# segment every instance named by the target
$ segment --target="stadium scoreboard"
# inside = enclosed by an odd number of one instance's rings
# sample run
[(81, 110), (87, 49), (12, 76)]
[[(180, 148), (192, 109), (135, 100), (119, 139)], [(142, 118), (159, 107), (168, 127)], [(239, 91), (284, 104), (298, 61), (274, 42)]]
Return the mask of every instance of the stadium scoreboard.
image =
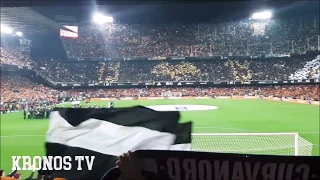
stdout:
[(65, 26), (65, 25), (63, 26), (73, 31), (69, 31), (61, 29), (60, 30), (60, 37), (66, 37), (77, 38), (79, 37), (78, 32), (78, 26)]

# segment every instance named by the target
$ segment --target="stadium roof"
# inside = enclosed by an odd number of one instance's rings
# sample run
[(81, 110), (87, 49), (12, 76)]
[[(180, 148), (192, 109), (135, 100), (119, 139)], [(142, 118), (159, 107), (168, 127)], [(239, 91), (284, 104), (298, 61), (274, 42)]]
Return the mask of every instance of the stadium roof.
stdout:
[(16, 31), (20, 31), (24, 33), (25, 34), (39, 34), (46, 33), (59, 30), (60, 29), (64, 29), (69, 30), (58, 24), (52, 20), (38, 13), (27, 7), (1, 7), (1, 14), (0, 21), (2, 25), (4, 25), (8, 26)]

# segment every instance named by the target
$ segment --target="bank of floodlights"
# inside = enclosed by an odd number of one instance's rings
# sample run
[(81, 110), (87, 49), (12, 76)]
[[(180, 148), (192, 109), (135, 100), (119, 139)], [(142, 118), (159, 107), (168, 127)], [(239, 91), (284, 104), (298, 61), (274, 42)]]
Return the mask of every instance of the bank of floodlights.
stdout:
[(13, 32), (12, 28), (9, 27), (1, 24), (1, 33), (10, 34)]
[(260, 12), (254, 13), (251, 15), (251, 19), (259, 19), (266, 20), (271, 18), (272, 16), (272, 12), (270, 11), (264, 11)]
[(16, 31), (16, 35), (20, 37), (23, 35), (22, 32), (18, 31), (17, 33)]
[(19, 31), (14, 31), (13, 29), (6, 25), (1, 24), (1, 35), (11, 35), (21, 37), (23, 36), (23, 33)]
[(95, 13), (93, 16), (93, 22), (100, 25), (102, 24), (109, 23), (113, 23), (113, 17), (109, 16), (106, 16), (100, 13)]

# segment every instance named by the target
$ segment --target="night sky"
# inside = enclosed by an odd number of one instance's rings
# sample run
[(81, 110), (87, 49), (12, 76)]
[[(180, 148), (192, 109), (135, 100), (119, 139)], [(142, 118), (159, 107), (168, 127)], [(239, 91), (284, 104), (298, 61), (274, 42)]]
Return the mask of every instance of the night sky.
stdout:
[(48, 6), (44, 7), (32, 7), (32, 9), (53, 20), (56, 15), (76, 16), (76, 20), (81, 26), (89, 23), (91, 19), (91, 14), (96, 10), (106, 13), (114, 17), (115, 22), (130, 23), (154, 23), (177, 22), (206, 22), (211, 20), (220, 22), (223, 21), (238, 20), (244, 18), (248, 18), (250, 13), (263, 9), (272, 9), (275, 17), (290, 18), (300, 17), (301, 15), (306, 16), (319, 16), (319, 2), (317, 1), (310, 2), (306, 1), (294, 1), (288, 2), (284, 1), (276, 2), (245, 2), (237, 1), (231, 2), (207, 3), (167, 4), (161, 4), (157, 3), (141, 5), (93, 5), (91, 4), (96, 4), (92, 1), (87, 1), (92, 5), (73, 6), (56, 6), (52, 7)]

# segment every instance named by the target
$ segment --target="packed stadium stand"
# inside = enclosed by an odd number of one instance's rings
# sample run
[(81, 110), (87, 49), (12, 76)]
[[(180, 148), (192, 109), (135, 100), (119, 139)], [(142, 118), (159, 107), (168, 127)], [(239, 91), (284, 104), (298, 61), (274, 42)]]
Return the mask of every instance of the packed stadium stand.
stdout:
[(102, 27), (88, 26), (79, 28), (79, 38), (76, 39), (63, 37), (62, 40), (65, 46), (68, 56), (72, 58), (134, 58), (157, 57), (184, 57), (193, 56), (198, 57), (221, 56), (245, 56), (243, 55), (257, 56), (274, 54), (279, 55), (291, 53), (302, 53), (309, 50), (316, 50), (317, 47), (319, 27), (315, 25), (311, 19), (302, 22), (298, 21), (270, 20), (265, 30), (264, 36), (252, 36), (254, 31), (253, 26), (249, 20), (229, 23), (185, 24), (160, 24), (150, 25), (138, 24), (134, 25), (122, 24), (112, 24)]
[(304, 67), (298, 70), (293, 74), (290, 75), (289, 79), (294, 79), (292, 80), (299, 79), (312, 79), (320, 77), (320, 56), (318, 55), (317, 57), (312, 60), (305, 63)]
[(22, 53), (15, 50), (9, 49), (4, 48), (0, 47), (0, 52), (1, 64), (6, 64), (18, 66), (23, 67), (23, 66), (28, 67), (30, 67), (32, 65), (32, 61), (29, 56), (23, 55)]
[[(42, 42), (41, 46), (49, 47), (40, 49), (42, 56), (37, 56), (31, 50), (33, 40), (11, 37), (1, 41), (0, 56), (1, 93), (0, 114), (11, 115), (13, 111), (23, 113), (23, 119), (47, 119), (54, 107), (62, 107), (107, 108), (107, 102), (114, 105), (114, 101), (122, 100), (123, 105), (127, 105), (125, 100), (163, 100), (160, 104), (171, 104), (184, 103), (168, 99), (198, 100), (199, 104), (214, 105), (220, 100), (231, 99), (227, 105), (220, 104), (225, 110), (222, 114), (228, 114), (227, 106), (232, 106), (233, 99), (259, 99), (258, 103), (269, 100), (284, 101), (307, 104), (306, 107), (319, 106), (320, 98), (320, 48), (319, 17), (294, 19), (271, 18), (267, 20), (255, 21), (249, 18), (233, 21), (214, 21), (202, 23), (196, 21), (192, 23), (109, 23), (102, 25), (71, 25), (77, 29), (73, 37), (62, 35), (68, 30), (67, 26), (63, 26), (37, 13), (29, 8), (9, 8), (1, 11), (1, 21), (21, 28), (34, 35), (46, 34), (56, 34), (57, 44), (52, 39)], [(291, 118), (294, 125), (303, 127), (301, 131), (308, 131), (309, 153), (303, 152), (306, 147), (298, 147), (294, 138), (294, 147), (285, 143), (277, 150), (267, 149), (266, 153), (276, 155), (319, 155), (315, 151), (319, 150), (318, 137), (313, 128), (315, 112), (308, 109), (302, 117), (291, 112), (291, 107), (280, 104), (275, 105), (263, 104), (251, 104), (237, 105), (235, 116), (230, 116), (233, 127), (223, 127), (233, 133), (243, 127), (242, 120), (251, 125), (249, 129), (255, 126), (264, 126), (257, 123), (268, 126), (269, 122), (257, 115), (238, 117), (238, 112), (248, 109), (245, 113), (251, 113), (259, 108), (263, 109), (268, 106), (275, 106), (276, 112), (271, 122), (276, 125), (259, 131), (251, 131), (259, 133), (267, 131), (278, 132), (286, 131), (287, 128), (280, 129), (274, 128), (278, 124), (285, 126), (291, 125)], [(242, 149), (246, 149), (247, 144), (238, 145), (231, 137), (231, 144), (236, 146), (237, 150), (233, 151), (222, 150), (212, 152), (224, 152), (243, 153)], [(277, 108), (283, 110), (287, 108), (291, 116), (299, 116), (296, 120), (290, 116), (281, 118)], [(205, 119), (214, 120), (211, 129), (208, 133), (220, 132), (211, 113)], [(210, 138), (198, 141), (204, 144), (205, 150), (212, 144)], [(58, 44), (62, 50), (61, 55), (49, 56), (50, 51), (58, 52)], [(312, 129), (304, 128), (299, 121), (306, 117), (310, 118), (304, 123)], [(255, 147), (257, 151), (246, 151), (257, 154), (264, 146)], [(206, 129), (207, 124), (201, 122), (198, 129)], [(266, 144), (279, 143), (280, 139), (270, 140)], [(16, 44), (9, 42), (13, 39), (20, 41)], [(240, 129), (241, 134), (250, 130)], [(18, 20), (24, 21), (20, 27)], [(283, 146), (291, 148), (288, 152)], [(221, 147), (226, 142), (223, 138)], [(229, 119), (219, 116), (223, 120)], [(6, 153), (12, 150), (7, 148)], [(31, 36), (38, 40), (36, 36)]]
[[(103, 82), (140, 82), (163, 81), (237, 81), (260, 80), (280, 80), (303, 79), (308, 79), (310, 75), (316, 78), (318, 67), (318, 61), (315, 56), (298, 56), (300, 57), (284, 58), (254, 59), (230, 60), (207, 60), (185, 61), (178, 60), (176, 61), (141, 61), (103, 62), (70, 62), (60, 61), (56, 59), (43, 59), (35, 64), (39, 73), (48, 78), (57, 82), (84, 82), (88, 83)], [(303, 66), (307, 66), (310, 70), (299, 76), (299, 72), (306, 68)]]
[[(104, 97), (145, 96), (159, 96), (164, 89), (143, 88), (139, 90), (131, 89), (125, 90), (121, 89), (107, 90), (89, 90), (85, 89), (79, 90), (64, 90), (60, 92), (54, 88), (58, 84), (69, 84), (87, 83), (91, 84), (130, 83), (143, 83), (148, 82), (152, 84), (159, 82), (210, 82), (231, 84), (235, 82), (266, 81), (287, 81), (294, 80), (299, 81), (319, 78), (319, 56), (316, 52), (320, 27), (311, 20), (305, 21), (286, 21), (274, 19), (269, 21), (264, 35), (254, 35), (254, 28), (249, 21), (222, 23), (192, 24), (109, 24), (102, 27), (90, 26), (79, 26), (79, 38), (60, 37), (70, 60), (53, 58), (32, 59), (27, 55), (9, 48), (1, 47), (1, 56), (2, 72), (15, 67), (27, 68), (49, 84), (43, 85), (38, 84), (17, 75), (9, 76), (3, 72), (1, 76), (2, 84), (2, 102), (7, 102), (26, 99), (37, 102), (37, 98), (55, 98), (60, 95), (79, 96), (83, 91), (88, 96)], [(200, 87), (195, 89), (187, 88), (179, 88), (183, 96), (200, 95), (216, 96), (230, 94), (251, 94), (285, 96), (297, 98), (303, 95), (305, 99), (319, 99), (316, 91), (319, 85), (312, 85), (304, 86), (299, 85), (295, 86), (278, 86), (262, 87), (256, 92), (257, 87), (248, 88), (243, 86), (229, 91), (223, 88)]]
[[(37, 69), (40, 74), (56, 82), (88, 82), (93, 83), (101, 81), (108, 82), (130, 82), (171, 81), (218, 81), (225, 80), (229, 81), (266, 80), (280, 80), (285, 79), (295, 72), (300, 72), (298, 67), (303, 68), (303, 64), (310, 61), (303, 58), (301, 60), (289, 58), (285, 61), (279, 60), (274, 61), (270, 60), (247, 62), (245, 60), (241, 66), (238, 61), (231, 60), (216, 62), (205, 61), (201, 62), (187, 62), (185, 61), (172, 63), (162, 62), (125, 62), (122, 67), (119, 62), (85, 63), (60, 63), (53, 60), (41, 61), (43, 64)], [(319, 85), (308, 85), (262, 86), (239, 87), (235, 88), (221, 87), (202, 87), (194, 88), (190, 87), (162, 88), (154, 88), (108, 89), (77, 89), (60, 91), (50, 87), (32, 82), (28, 76), (28, 78), (21, 76), (17, 72), (13, 75), (2, 71), (1, 78), (2, 87), (1, 91), (2, 97), (2, 102), (20, 101), (22, 100), (35, 101), (43, 99), (47, 99), (52, 100), (58, 96), (71, 98), (86, 97), (97, 97), (101, 98), (112, 97), (154, 97), (161, 96), (161, 93), (168, 91), (182, 92), (182, 96), (211, 96), (249, 95), (251, 96), (258, 95), (297, 98), (310, 99), (319, 100)], [(116, 64), (112, 69), (105, 67), (107, 63), (110, 68), (111, 65)], [(276, 67), (274, 62), (282, 63)], [(250, 67), (251, 63), (256, 65)], [(100, 69), (103, 69), (101, 73)]]
[[(80, 27), (79, 38), (75, 39), (62, 37), (63, 42), (71, 60), (52, 58), (33, 59), (15, 50), (1, 47), (1, 57), (2, 71), (6, 73), (8, 65), (12, 66), (25, 67), (34, 72), (52, 85), (59, 83), (135, 83), (169, 81), (179, 82), (187, 81), (220, 82), (278, 80), (306, 80), (319, 78), (319, 55), (314, 53), (306, 54), (300, 53), (315, 50), (317, 29), (311, 24), (298, 25), (293, 22), (284, 22), (273, 20), (267, 28), (265, 37), (253, 36), (248, 22), (216, 24), (201, 24), (193, 25), (175, 24), (166, 26), (152, 25), (134, 25), (114, 24), (106, 26), (104, 30), (93, 27)], [(33, 99), (38, 92), (43, 97), (49, 97), (53, 94), (57, 94), (55, 89), (36, 84), (19, 76), (10, 76), (2, 74), (1, 76), (3, 87), (1, 92), (3, 95), (2, 102), (7, 102), (19, 99)], [(292, 88), (285, 85), (282, 89), (276, 86), (262, 88), (259, 94), (263, 94), (295, 97), (302, 96), (309, 98), (318, 99), (317, 93), (312, 94), (318, 85), (305, 86), (310, 92), (300, 90), (302, 86), (292, 86), (293, 91), (287, 91)], [(137, 90), (119, 90), (83, 90), (100, 97), (133, 95), (148, 96), (160, 95), (162, 90), (156, 94), (153, 89)], [(99, 58), (128, 58), (123, 61), (81, 61), (80, 58)], [(187, 96), (191, 94), (202, 94), (202, 88), (191, 90), (181, 88), (182, 96)], [(222, 92), (227, 93), (226, 89), (218, 89), (214, 88), (205, 90), (207, 95), (221, 95)], [(137, 60), (133, 58), (145, 58), (147, 57), (172, 57), (172, 60)], [(250, 88), (240, 88), (228, 94), (251, 93)], [(66, 90), (66, 92), (78, 96), (79, 92)], [(254, 45), (245, 46), (244, 41), (254, 43)], [(205, 59), (218, 55), (222, 58)], [(308, 44), (299, 40), (308, 38)], [(188, 60), (187, 57), (195, 57), (199, 59)], [(278, 56), (264, 58), (271, 54)], [(279, 56), (293, 53), (293, 56)], [(8, 79), (14, 79), (13, 84)], [(175, 59), (173, 57), (184, 57)]]

